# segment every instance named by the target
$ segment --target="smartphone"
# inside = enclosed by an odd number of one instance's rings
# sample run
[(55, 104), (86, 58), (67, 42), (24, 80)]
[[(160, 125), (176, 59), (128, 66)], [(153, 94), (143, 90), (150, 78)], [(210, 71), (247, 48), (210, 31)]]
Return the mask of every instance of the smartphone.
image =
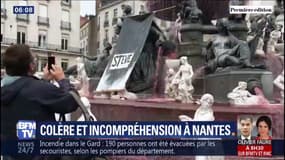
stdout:
[(48, 70), (52, 69), (52, 65), (55, 64), (55, 57), (53, 56), (49, 56), (48, 59)]

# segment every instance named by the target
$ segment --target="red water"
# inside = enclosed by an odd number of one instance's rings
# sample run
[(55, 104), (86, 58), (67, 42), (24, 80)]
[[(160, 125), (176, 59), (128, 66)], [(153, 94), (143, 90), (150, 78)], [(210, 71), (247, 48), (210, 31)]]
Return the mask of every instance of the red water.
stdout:
[(266, 105), (270, 104), (268, 100), (264, 97), (264, 93), (263, 93), (262, 89), (258, 88), (260, 87), (255, 87), (254, 89), (255, 93), (258, 97), (258, 104), (261, 105)]

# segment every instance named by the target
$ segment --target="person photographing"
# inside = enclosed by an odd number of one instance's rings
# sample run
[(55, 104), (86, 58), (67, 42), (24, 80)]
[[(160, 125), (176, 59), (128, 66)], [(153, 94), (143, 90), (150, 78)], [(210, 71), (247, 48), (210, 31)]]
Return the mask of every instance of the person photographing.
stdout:
[[(17, 138), (16, 129), (16, 125), (19, 120), (32, 120), (37, 122), (44, 121), (55, 121), (55, 113), (63, 114), (72, 112), (76, 110), (78, 106), (78, 104), (69, 92), (70, 91), (75, 89), (70, 83), (68, 79), (66, 79), (62, 68), (53, 64), (52, 69), (48, 70), (48, 66), (46, 65), (43, 71), (44, 72), (43, 79), (45, 80), (41, 80), (33, 76), (36, 70), (36, 61), (30, 50), (29, 46), (25, 45), (12, 45), (3, 53), (3, 64), (7, 73), (1, 81), (1, 140), (12, 140)], [(58, 84), (59, 88), (50, 83), (51, 80), (55, 80)]]

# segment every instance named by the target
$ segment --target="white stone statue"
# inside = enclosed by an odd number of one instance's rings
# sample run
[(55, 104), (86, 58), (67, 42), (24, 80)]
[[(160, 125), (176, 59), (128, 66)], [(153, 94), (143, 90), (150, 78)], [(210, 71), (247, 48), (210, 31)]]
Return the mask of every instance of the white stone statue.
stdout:
[(273, 52), (274, 53), (276, 52), (275, 48), (277, 44), (279, 39), (280, 39), (282, 35), (281, 30), (280, 32), (277, 28), (276, 30), (273, 30), (270, 34), (270, 38), (268, 42), (267, 52), (269, 53)]
[[(89, 101), (86, 97), (82, 97), (80, 98), (82, 102), (91, 116), (94, 120), (94, 121), (98, 121), (97, 120), (95, 116), (92, 112), (91, 109), (91, 105)], [(80, 117), (79, 117), (77, 121), (86, 121), (83, 114), (82, 113)]]
[(180, 115), (179, 118), (182, 121), (213, 121), (215, 120), (214, 113), (212, 107), (212, 106), (214, 102), (214, 97), (210, 94), (207, 93), (203, 95), (199, 101), (200, 105), (200, 106), (196, 111), (194, 115), (194, 118), (191, 118), (185, 115)]
[(180, 63), (181, 63), (180, 67), (174, 78), (172, 82), (172, 85), (178, 85), (178, 95), (176, 98), (176, 100), (180, 101), (183, 103), (193, 103), (194, 99), (193, 99), (192, 95), (194, 91), (194, 88), (192, 84), (192, 78), (194, 74), (192, 67), (188, 62), (186, 56), (182, 56), (180, 59)]
[(247, 83), (243, 81), (239, 81), (241, 82), (238, 82), (238, 86), (231, 91), (233, 92), (228, 93), (227, 97), (230, 99), (230, 103), (236, 105), (255, 105), (259, 104), (259, 100), (258, 96), (254, 95), (251, 94), (247, 89)]
[[(179, 118), (182, 121), (213, 121), (215, 120), (214, 113), (212, 107), (212, 106), (214, 102), (214, 97), (210, 94), (207, 93), (203, 95), (199, 101), (200, 105), (200, 106), (196, 111), (193, 119), (186, 115), (180, 115)], [(195, 156), (195, 160), (224, 160), (224, 156)], [(217, 140), (219, 139), (209, 138), (198, 138), (198, 140)]]
[(284, 104), (284, 68), (282, 72), (282, 73), (276, 77), (276, 78), (273, 83), (282, 91), (280, 91), (281, 97), (281, 104)]
[(77, 79), (81, 82), (81, 86), (82, 86), (80, 90), (79, 89), (79, 94), (82, 96), (89, 96), (89, 79), (86, 72), (83, 60), (81, 57), (77, 57), (76, 59), (77, 63)]
[(182, 21), (181, 14), (179, 13), (177, 13), (177, 18), (175, 22), (176, 37), (177, 40), (180, 45), (182, 41), (181, 36)]
[(177, 84), (173, 84), (172, 82), (175, 76), (175, 73), (174, 69), (170, 68), (171, 69), (168, 69), (167, 75), (165, 79), (165, 85), (166, 85), (165, 89), (165, 93), (168, 97), (173, 98), (175, 98), (177, 96), (178, 86)]

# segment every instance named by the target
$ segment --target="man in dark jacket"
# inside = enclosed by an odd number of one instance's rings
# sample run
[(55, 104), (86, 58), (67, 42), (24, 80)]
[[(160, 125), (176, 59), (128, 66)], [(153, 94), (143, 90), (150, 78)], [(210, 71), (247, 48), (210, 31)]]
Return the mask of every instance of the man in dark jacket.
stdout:
[[(29, 47), (26, 45), (15, 45), (8, 48), (3, 55), (3, 64), (7, 74), (1, 81), (1, 140), (12, 140), (16, 139), (16, 123), (20, 120), (33, 120), (37, 122), (44, 121), (55, 121), (55, 113), (59, 113), (63, 114), (75, 111), (77, 109), (78, 105), (72, 96), (69, 92), (73, 87), (65, 77), (61, 67), (53, 65), (53, 69), (49, 70), (45, 66), (43, 80), (40, 80), (32, 76), (34, 73), (36, 66), (35, 59), (31, 53)], [(47, 81), (49, 80), (53, 80), (57, 81), (60, 87), (59, 88)]]

